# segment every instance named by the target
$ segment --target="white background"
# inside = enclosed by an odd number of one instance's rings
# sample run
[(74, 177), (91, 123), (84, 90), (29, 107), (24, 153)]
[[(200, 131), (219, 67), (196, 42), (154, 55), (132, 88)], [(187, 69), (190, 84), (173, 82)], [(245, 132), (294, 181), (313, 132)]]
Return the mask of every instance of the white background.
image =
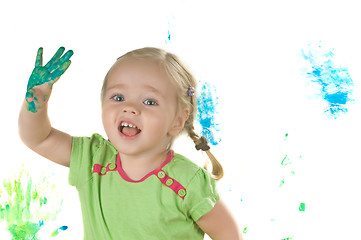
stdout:
[[(224, 167), (226, 176), (218, 184), (219, 191), (236, 218), (241, 229), (248, 228), (244, 239), (281, 239), (289, 237), (293, 239), (361, 239), (359, 232), (361, 222), (360, 169), (360, 116), (361, 41), (359, 3), (355, 1), (147, 1), (0, 1), (0, 100), (1, 104), (0, 173), (1, 179), (15, 175), (23, 163), (34, 175), (44, 173), (51, 177), (64, 198), (62, 210), (55, 222), (43, 227), (43, 239), (47, 239), (50, 232), (63, 225), (70, 227), (54, 239), (82, 239), (81, 215), (76, 190), (67, 185), (67, 169), (52, 163), (33, 153), (22, 144), (17, 134), (17, 117), (25, 94), (27, 81), (33, 68), (38, 47), (44, 47), (44, 64), (48, 61), (60, 46), (75, 50), (71, 66), (55, 86), (51, 97), (49, 113), (53, 126), (74, 136), (89, 136), (95, 132), (105, 135), (102, 128), (99, 95), (104, 76), (117, 57), (133, 49), (148, 46), (160, 47), (175, 53), (186, 62), (199, 80), (210, 82), (216, 86), (219, 99), (219, 109), (218, 120), (221, 125), (221, 143), (213, 151)], [(355, 85), (354, 93), (355, 103), (349, 107), (349, 112), (335, 120), (326, 119), (323, 114), (324, 103), (317, 96), (317, 89), (299, 72), (302, 65), (299, 51), (310, 43), (320, 41), (334, 50), (335, 56), (348, 68)], [(202, 155), (194, 150), (190, 139), (175, 143), (175, 150), (202, 164)], [(287, 153), (293, 163), (282, 167), (281, 162)], [(297, 211), (301, 202), (305, 203), (306, 208), (304, 212)], [(0, 228), (0, 236), (6, 240), (6, 230)], [(282, 178), (286, 182), (279, 188)], [(285, 140), (286, 132), (290, 136)], [(168, 30), (171, 36), (168, 41)]]

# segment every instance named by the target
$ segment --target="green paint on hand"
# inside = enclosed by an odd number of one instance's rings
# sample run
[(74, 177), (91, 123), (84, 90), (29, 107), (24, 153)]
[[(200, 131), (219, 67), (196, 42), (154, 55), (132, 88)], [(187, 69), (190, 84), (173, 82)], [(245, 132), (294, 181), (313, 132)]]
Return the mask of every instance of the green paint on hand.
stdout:
[(299, 211), (305, 211), (305, 203), (300, 203), (299, 207)]
[[(71, 63), (70, 58), (73, 54), (73, 50), (70, 50), (63, 55), (65, 48), (61, 46), (58, 50), (48, 63), (44, 66), (42, 66), (43, 48), (39, 48), (37, 54), (36, 60), (35, 67), (30, 77), (28, 82), (26, 96), (25, 96), (27, 104), (27, 110), (36, 113), (40, 106), (39, 99), (34, 96), (36, 92), (35, 87), (47, 83), (52, 89), (52, 86), (60, 77), (67, 69)], [(49, 99), (49, 93), (39, 98), (45, 101)]]
[(248, 228), (246, 226), (243, 230), (243, 232), (245, 235), (248, 231)]

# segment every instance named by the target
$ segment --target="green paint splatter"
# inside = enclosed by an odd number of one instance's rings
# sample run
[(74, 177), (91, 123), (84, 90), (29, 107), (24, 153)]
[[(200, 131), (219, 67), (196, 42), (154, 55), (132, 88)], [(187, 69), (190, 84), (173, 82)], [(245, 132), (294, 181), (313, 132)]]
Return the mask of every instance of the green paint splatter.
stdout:
[(283, 158), (283, 159), (281, 163), (281, 165), (287, 165), (292, 163), (287, 155)]
[(60, 227), (54, 231), (53, 231), (51, 235), (52, 237), (56, 236), (62, 231), (64, 231), (68, 229), (68, 227), (66, 226), (62, 226)]
[[(46, 83), (52, 88), (52, 86), (60, 77), (67, 69), (71, 63), (70, 58), (73, 54), (73, 50), (70, 50), (63, 55), (65, 48), (61, 46), (58, 50), (48, 63), (44, 66), (42, 66), (43, 58), (43, 48), (39, 48), (37, 54), (36, 60), (35, 67), (29, 79), (27, 87), (26, 97), (26, 106), (28, 111), (34, 112), (34, 113), (38, 111), (40, 105), (39, 102), (39, 98), (35, 97), (36, 93), (34, 87), (39, 86)], [(40, 98), (45, 102), (49, 98), (49, 94), (44, 95)]]
[[(62, 201), (58, 196), (54, 196), (57, 192), (45, 178), (35, 184), (27, 171), (22, 168), (18, 175), (11, 179), (4, 179), (1, 187), (0, 185), (0, 221), (6, 222), (8, 230), (12, 237), (12, 240), (38, 240), (38, 233), (46, 220), (54, 219), (60, 210), (60, 208)], [(49, 205), (49, 196), (45, 196), (48, 192), (53, 200)]]
[(246, 226), (243, 230), (243, 232), (245, 235), (248, 231), (248, 228)]
[(305, 211), (305, 203), (300, 203), (299, 207), (299, 211)]
[(281, 187), (285, 182), (284, 178), (281, 182), (279, 187)]
[(56, 230), (52, 232), (51, 236), (53, 237), (58, 235), (59, 233), (59, 229), (56, 229)]
[(289, 240), (293, 239), (294, 236), (290, 237), (289, 237), (281, 239), (282, 240)]

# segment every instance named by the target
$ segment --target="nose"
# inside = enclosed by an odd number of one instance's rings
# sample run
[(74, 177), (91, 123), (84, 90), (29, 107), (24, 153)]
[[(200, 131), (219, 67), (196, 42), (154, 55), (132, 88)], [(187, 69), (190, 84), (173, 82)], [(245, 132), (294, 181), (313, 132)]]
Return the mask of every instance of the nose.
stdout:
[(134, 115), (138, 115), (139, 113), (139, 111), (135, 105), (131, 104), (126, 104), (128, 105), (124, 106), (123, 111), (123, 113), (128, 113)]

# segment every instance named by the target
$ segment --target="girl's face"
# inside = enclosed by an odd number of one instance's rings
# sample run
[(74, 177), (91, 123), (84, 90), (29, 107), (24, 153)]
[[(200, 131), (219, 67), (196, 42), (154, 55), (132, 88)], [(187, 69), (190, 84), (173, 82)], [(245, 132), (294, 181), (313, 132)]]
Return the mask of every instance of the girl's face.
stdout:
[(120, 59), (109, 72), (102, 107), (102, 118), (105, 131), (110, 141), (122, 155), (137, 156), (148, 154), (154, 154), (165, 151), (170, 143), (172, 138), (176, 136), (182, 129), (187, 117), (186, 110), (180, 115), (177, 111), (176, 90), (161, 65), (154, 61), (143, 59), (131, 59)]

